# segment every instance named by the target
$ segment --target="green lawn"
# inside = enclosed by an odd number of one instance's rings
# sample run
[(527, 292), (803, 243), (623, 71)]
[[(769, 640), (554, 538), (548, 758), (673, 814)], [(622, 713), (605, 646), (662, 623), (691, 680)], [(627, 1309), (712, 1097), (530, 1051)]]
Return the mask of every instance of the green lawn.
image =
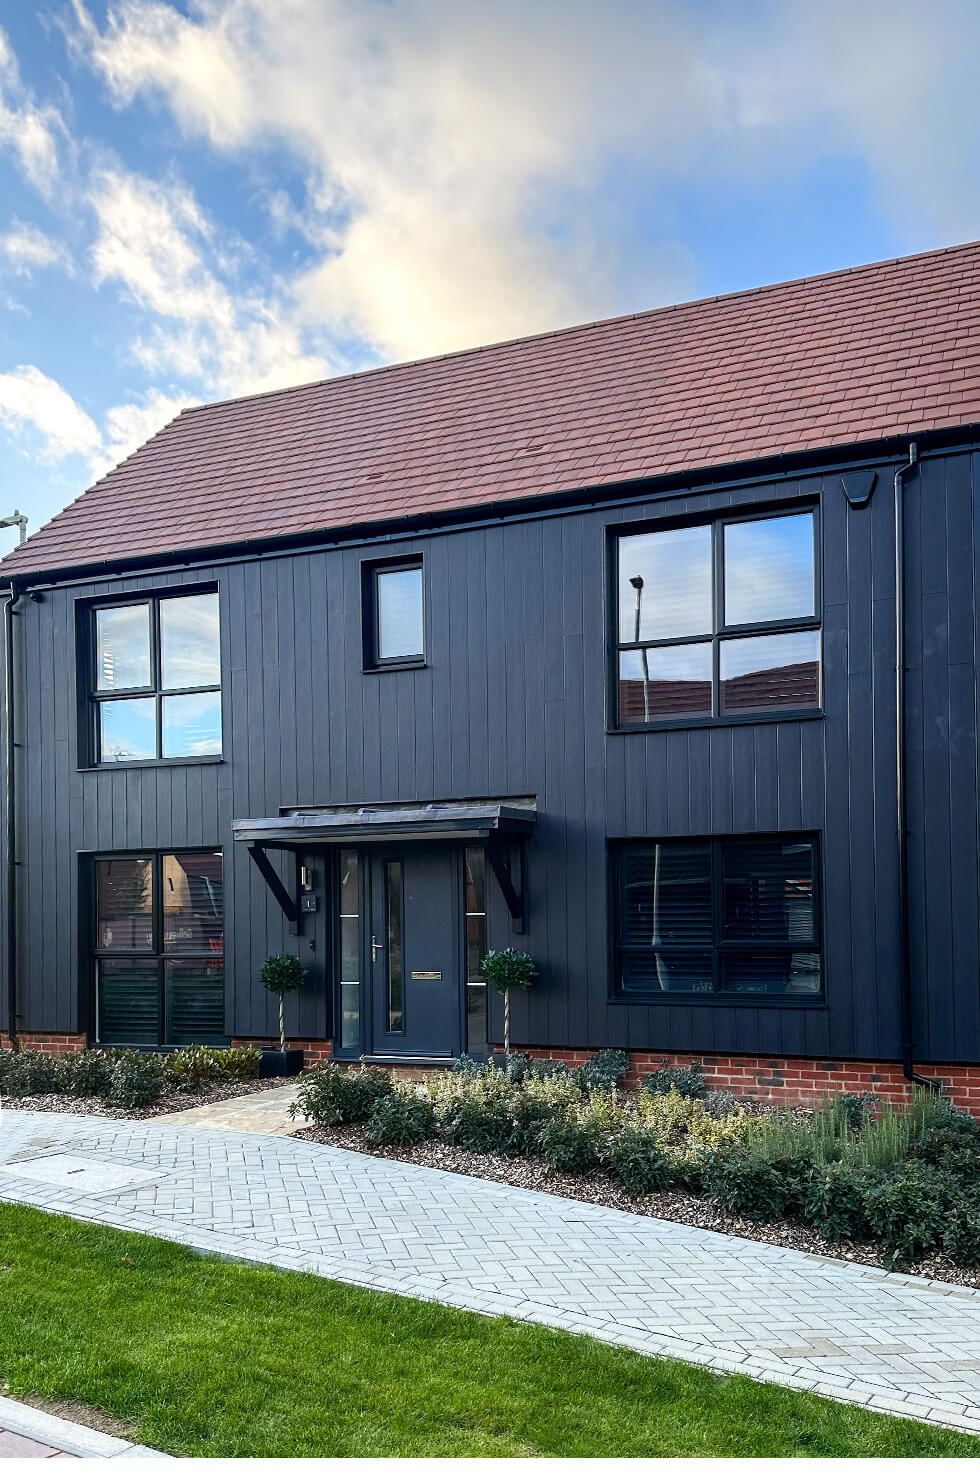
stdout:
[(155, 1240), (0, 1204), (0, 1378), (9, 1394), (81, 1402), (125, 1421), (136, 1439), (178, 1454), (202, 1456), (601, 1456), (977, 1456), (980, 1446), (968, 1436), (879, 1416), (827, 1401), (605, 1346), (588, 1339), (337, 1285), (314, 1277), (222, 1262)]

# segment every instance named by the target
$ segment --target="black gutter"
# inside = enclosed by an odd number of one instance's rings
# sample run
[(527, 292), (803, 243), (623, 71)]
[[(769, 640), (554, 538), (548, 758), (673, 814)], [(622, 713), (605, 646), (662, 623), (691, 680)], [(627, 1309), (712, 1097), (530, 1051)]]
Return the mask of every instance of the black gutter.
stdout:
[(18, 993), (17, 988), (18, 957), (17, 934), (17, 868), (16, 781), (15, 684), (14, 674), (15, 656), (14, 630), (15, 606), (20, 596), (15, 582), (11, 580), (9, 595), (4, 603), (3, 620), (4, 711), (5, 720), (4, 741), (5, 861), (7, 936), (6, 964), (7, 968), (8, 1004), (7, 1032), (11, 1047), (15, 1050), (20, 1048), (17, 1030)]
[(908, 460), (894, 472), (895, 592), (896, 772), (896, 819), (898, 846), (899, 912), (899, 932), (902, 1066), (904, 1077), (912, 1083), (935, 1091), (941, 1088), (936, 1080), (918, 1074), (914, 1068), (913, 984), (911, 962), (908, 808), (907, 800), (905, 603), (905, 581), (906, 553), (904, 523), (904, 489), (906, 479), (918, 466), (918, 446), (913, 440), (908, 447)]

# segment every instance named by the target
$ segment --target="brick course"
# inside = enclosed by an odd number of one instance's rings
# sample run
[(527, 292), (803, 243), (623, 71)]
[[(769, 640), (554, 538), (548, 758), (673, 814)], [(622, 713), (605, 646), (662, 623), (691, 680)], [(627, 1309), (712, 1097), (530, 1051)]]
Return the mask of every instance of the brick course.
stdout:
[[(812, 1105), (833, 1094), (870, 1092), (899, 1104), (909, 1098), (912, 1088), (897, 1062), (834, 1060), (785, 1057), (695, 1054), (656, 1051), (628, 1051), (630, 1064), (625, 1083), (638, 1086), (644, 1076), (666, 1065), (673, 1067), (701, 1066), (710, 1090), (728, 1090), (739, 1096), (779, 1105)], [(916, 1066), (916, 1072), (938, 1081), (955, 1106), (980, 1117), (980, 1065), (928, 1065)], [(521, 1051), (537, 1058), (559, 1059), (571, 1065), (583, 1063), (594, 1054), (594, 1050), (554, 1049), (521, 1046)]]
[[(44, 1053), (59, 1054), (79, 1052), (87, 1047), (88, 1042), (86, 1034), (74, 1034), (19, 1031), (18, 1041), (22, 1048)], [(12, 1046), (8, 1034), (0, 1034), (0, 1048), (8, 1048)]]

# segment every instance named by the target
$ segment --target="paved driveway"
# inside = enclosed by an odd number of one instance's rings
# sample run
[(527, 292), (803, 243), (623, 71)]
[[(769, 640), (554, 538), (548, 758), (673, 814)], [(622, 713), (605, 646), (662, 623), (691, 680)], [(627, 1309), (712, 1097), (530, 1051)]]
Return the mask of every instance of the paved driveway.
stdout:
[(980, 1433), (980, 1292), (931, 1283), (570, 1200), (280, 1137), (230, 1131), (3, 1110), (0, 1116), (0, 1197), (166, 1238), (206, 1250), (493, 1314), (503, 1314), (582, 1332), (650, 1354), (662, 1354)]

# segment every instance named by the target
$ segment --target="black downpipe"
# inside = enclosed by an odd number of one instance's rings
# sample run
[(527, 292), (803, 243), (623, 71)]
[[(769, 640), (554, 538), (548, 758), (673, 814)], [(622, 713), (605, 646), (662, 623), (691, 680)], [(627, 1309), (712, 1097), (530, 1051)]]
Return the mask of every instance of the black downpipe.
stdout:
[(912, 1083), (933, 1090), (941, 1089), (937, 1081), (919, 1074), (914, 1069), (913, 984), (911, 966), (910, 899), (908, 847), (906, 722), (905, 579), (906, 557), (904, 522), (904, 489), (906, 479), (918, 465), (917, 443), (910, 442), (907, 461), (896, 469), (894, 477), (895, 585), (896, 769), (896, 810), (898, 849), (900, 926), (899, 930), (902, 1064), (904, 1077)]
[(4, 770), (6, 893), (7, 933), (8, 1035), (12, 1049), (18, 1050), (17, 1015), (18, 1002), (17, 979), (18, 948), (17, 941), (17, 905), (16, 746), (15, 715), (14, 705), (15, 687), (14, 671), (15, 655), (14, 631), (15, 609), (19, 596), (15, 585), (11, 581), (10, 593), (4, 604), (3, 623), (4, 709), (5, 721)]

